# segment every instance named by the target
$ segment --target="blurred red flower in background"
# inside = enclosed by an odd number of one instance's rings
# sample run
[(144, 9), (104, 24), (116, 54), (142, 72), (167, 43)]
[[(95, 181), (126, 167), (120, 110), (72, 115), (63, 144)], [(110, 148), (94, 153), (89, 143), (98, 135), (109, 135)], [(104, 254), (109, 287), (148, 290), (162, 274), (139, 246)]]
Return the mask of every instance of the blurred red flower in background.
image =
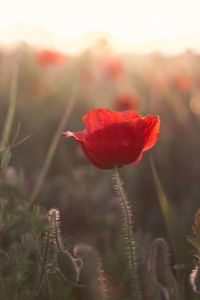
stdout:
[(81, 77), (83, 81), (87, 84), (90, 84), (94, 79), (94, 77), (91, 71), (87, 70), (83, 70), (81, 73)]
[(36, 51), (35, 57), (38, 64), (42, 66), (46, 66), (52, 64), (65, 64), (69, 58), (69, 56), (67, 55), (54, 50), (53, 50), (44, 49), (37, 52)]
[(67, 138), (72, 137), (78, 142), (87, 158), (97, 167), (103, 169), (111, 169), (115, 166), (119, 167), (130, 164), (136, 164), (141, 160), (143, 152), (153, 147), (157, 140), (160, 129), (160, 124), (159, 117), (149, 115), (145, 117), (140, 116), (134, 111), (116, 112), (112, 112), (107, 109), (96, 109), (89, 112), (82, 118), (85, 128), (83, 131), (79, 131), (75, 133), (70, 131), (63, 132), (62, 135)]
[(116, 96), (113, 102), (113, 105), (116, 110), (121, 111), (130, 110), (134, 110), (138, 109), (140, 103), (140, 99), (136, 95), (126, 92), (128, 93), (122, 93)]
[(120, 76), (124, 74), (125, 70), (124, 65), (119, 57), (114, 57), (107, 59), (104, 63), (104, 71), (105, 75), (111, 79), (116, 79), (120, 77)]
[(199, 77), (196, 81), (196, 86), (198, 89), (199, 91), (200, 89), (200, 79)]
[(174, 84), (177, 89), (181, 91), (188, 91), (191, 86), (191, 79), (187, 73), (184, 72), (179, 74), (174, 78)]

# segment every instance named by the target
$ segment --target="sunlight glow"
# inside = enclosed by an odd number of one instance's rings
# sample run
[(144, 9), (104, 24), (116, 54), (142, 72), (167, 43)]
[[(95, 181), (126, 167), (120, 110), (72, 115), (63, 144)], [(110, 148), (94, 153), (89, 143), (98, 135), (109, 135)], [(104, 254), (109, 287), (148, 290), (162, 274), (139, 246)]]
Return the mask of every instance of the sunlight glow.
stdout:
[(24, 39), (24, 32), (28, 30), (28, 35), (31, 42), (31, 31), (34, 26), (40, 26), (56, 36), (64, 40), (70, 40), (77, 39), (90, 30), (97, 30), (109, 33), (118, 42), (127, 45), (133, 45), (151, 40), (167, 40), (187, 36), (200, 34), (199, 4), (199, 0), (170, 0), (166, 1), (162, 0), (142, 0), (138, 1), (134, 0), (108, 0), (103, 0), (99, 1), (95, 0), (70, 0), (20, 0), (16, 1), (10, 0), (5, 1), (0, 0), (0, 34), (3, 29), (14, 38)]

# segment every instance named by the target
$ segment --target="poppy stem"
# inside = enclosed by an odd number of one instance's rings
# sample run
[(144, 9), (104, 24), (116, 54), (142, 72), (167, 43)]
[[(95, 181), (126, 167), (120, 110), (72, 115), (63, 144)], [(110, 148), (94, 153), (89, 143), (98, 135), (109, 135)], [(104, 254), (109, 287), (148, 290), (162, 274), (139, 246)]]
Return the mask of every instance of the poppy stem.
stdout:
[(123, 188), (122, 182), (119, 175), (117, 167), (115, 165), (113, 177), (114, 189), (115, 187), (116, 192), (119, 196), (120, 203), (123, 219), (123, 226), (124, 238), (126, 245), (127, 255), (129, 263), (130, 274), (133, 287), (133, 292), (134, 298), (138, 300), (141, 299), (141, 295), (138, 281), (137, 268), (135, 249), (135, 244), (132, 227), (133, 221), (133, 217), (130, 205), (125, 192)]

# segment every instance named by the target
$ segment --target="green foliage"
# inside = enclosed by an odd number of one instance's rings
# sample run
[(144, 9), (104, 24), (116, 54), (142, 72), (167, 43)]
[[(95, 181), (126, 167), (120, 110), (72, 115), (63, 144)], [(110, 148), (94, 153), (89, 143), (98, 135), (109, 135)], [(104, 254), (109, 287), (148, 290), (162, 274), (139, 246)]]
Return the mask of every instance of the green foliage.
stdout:
[[(12, 217), (3, 218), (1, 215), (0, 222), (3, 233), (1, 237), (1, 247), (0, 251), (1, 269), (1, 273), (2, 283), (0, 287), (1, 294), (4, 295), (5, 300), (10, 300), (14, 298), (22, 300), (35, 298), (40, 299), (45, 299), (42, 297), (48, 297), (49, 289), (46, 289), (46, 284), (50, 285), (52, 278), (52, 270), (56, 274), (57, 265), (56, 258), (57, 248), (51, 245), (51, 253), (47, 258), (44, 265), (44, 251), (46, 243), (46, 233), (49, 229), (50, 225), (44, 214), (44, 210), (37, 207), (35, 207), (32, 213), (25, 211), (21, 212), (20, 218), (19, 218), (13, 223)], [(71, 286), (67, 285), (66, 287), (61, 277), (60, 279), (63, 285), (63, 289), (66, 290), (66, 295), (70, 293)], [(8, 211), (6, 211), (6, 201), (1, 200), (1, 205), (4, 211), (4, 214), (12, 214)], [(40, 278), (42, 268), (44, 268), (42, 275), (43, 278)], [(38, 286), (38, 279), (40, 283)]]

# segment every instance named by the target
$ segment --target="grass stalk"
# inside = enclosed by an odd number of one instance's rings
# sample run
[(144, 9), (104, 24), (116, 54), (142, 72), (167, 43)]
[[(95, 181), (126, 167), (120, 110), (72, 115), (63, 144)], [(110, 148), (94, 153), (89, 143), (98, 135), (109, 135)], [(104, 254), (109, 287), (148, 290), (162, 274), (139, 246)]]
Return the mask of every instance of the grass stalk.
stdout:
[(164, 220), (168, 235), (171, 242), (171, 243), (175, 257), (176, 257), (176, 249), (174, 236), (173, 232), (172, 221), (172, 216), (171, 209), (161, 183), (156, 170), (155, 167), (153, 160), (151, 158), (151, 165), (154, 178), (154, 181), (158, 199), (161, 211), (163, 215)]
[(7, 146), (7, 145), (12, 127), (14, 117), (16, 106), (17, 93), (18, 77), (18, 66), (12, 77), (11, 82), (9, 94), (9, 106), (7, 115), (4, 128), (2, 135), (0, 146), (0, 149), (2, 149)]
[(50, 237), (52, 229), (52, 223), (54, 216), (54, 214), (51, 215), (50, 223), (50, 227), (47, 234), (45, 249), (42, 263), (41, 270), (37, 285), (36, 286), (36, 295), (40, 294), (39, 293), (40, 288), (45, 272), (45, 270), (48, 254), (49, 245), (50, 241)]
[(75, 105), (76, 97), (73, 96), (69, 102), (68, 104), (61, 120), (54, 135), (47, 154), (43, 167), (40, 174), (38, 178), (34, 189), (30, 198), (30, 207), (37, 202), (38, 202), (38, 196), (44, 181), (48, 172), (55, 153), (61, 134), (61, 131), (65, 129), (64, 128), (70, 116), (74, 106)]
[(124, 190), (122, 184), (118, 171), (117, 167), (115, 165), (113, 179), (114, 183), (114, 187), (116, 191), (119, 196), (120, 204), (123, 217), (123, 226), (124, 238), (126, 245), (127, 254), (129, 263), (130, 274), (133, 287), (133, 293), (134, 299), (138, 299), (137, 300), (141, 299), (141, 295), (139, 285), (137, 271), (136, 255), (135, 250), (135, 244), (133, 232), (132, 228), (133, 222), (133, 217), (130, 205), (127, 198)]

